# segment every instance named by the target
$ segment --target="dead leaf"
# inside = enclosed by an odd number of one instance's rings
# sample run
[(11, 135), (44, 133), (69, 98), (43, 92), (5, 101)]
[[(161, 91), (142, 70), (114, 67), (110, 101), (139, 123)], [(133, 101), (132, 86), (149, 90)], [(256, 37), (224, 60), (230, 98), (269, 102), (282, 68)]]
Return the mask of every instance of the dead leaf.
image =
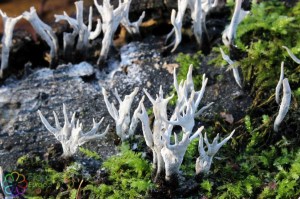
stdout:
[(220, 115), (224, 120), (230, 124), (233, 124), (234, 120), (233, 115), (231, 114), (229, 114), (225, 112), (221, 112)]
[(49, 64), (51, 61), (51, 57), (49, 53), (45, 53), (44, 58), (44, 60), (48, 62)]
[(173, 74), (174, 70), (174, 68), (178, 68), (180, 66), (176, 63), (169, 64), (165, 62), (164, 63), (162, 67), (167, 70), (170, 74)]
[(277, 188), (277, 183), (275, 182), (270, 182), (268, 185), (269, 189), (272, 190), (276, 190)]

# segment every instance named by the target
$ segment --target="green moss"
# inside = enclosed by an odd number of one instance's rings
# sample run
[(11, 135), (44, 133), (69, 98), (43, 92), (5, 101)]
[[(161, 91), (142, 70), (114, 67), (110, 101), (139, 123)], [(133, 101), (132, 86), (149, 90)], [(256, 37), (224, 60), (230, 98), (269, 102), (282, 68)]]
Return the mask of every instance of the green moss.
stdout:
[(258, 146), (264, 144), (265, 135), (269, 132), (272, 127), (271, 124), (271, 120), (269, 116), (267, 115), (262, 115), (261, 119), (259, 118), (257, 118), (253, 121), (256, 126), (258, 126), (259, 127), (255, 128), (254, 127), (251, 120), (249, 115), (246, 115), (244, 119), (245, 124), (245, 128), (248, 134), (244, 136), (246, 136), (248, 137), (247, 141), (246, 150), (247, 152), (256, 151)]
[(70, 197), (68, 198), (72, 199), (76, 199), (77, 194), (77, 190), (76, 189), (72, 189), (70, 192)]
[[(65, 182), (68, 188), (68, 189), (72, 189), (77, 184), (79, 184), (83, 177), (81, 174), (83, 167), (80, 163), (74, 162), (64, 170), (63, 175), (62, 173), (63, 182)], [(91, 180), (86, 176), (84, 176), (85, 180)]]
[(84, 154), (84, 155), (88, 157), (96, 160), (100, 160), (101, 159), (100, 155), (96, 152), (92, 151), (88, 149), (82, 148), (84, 147), (79, 147), (79, 151)]
[(177, 79), (178, 83), (185, 80), (187, 75), (188, 71), (190, 65), (193, 65), (193, 77), (195, 88), (201, 88), (202, 74), (197, 74), (198, 69), (199, 70), (201, 62), (202, 55), (201, 51), (198, 51), (198, 52), (192, 55), (188, 54), (179, 53), (177, 58), (176, 59), (176, 60), (179, 64), (179, 69), (177, 73)]
[(148, 116), (152, 115), (153, 114), (153, 110), (154, 109), (151, 108), (147, 109), (147, 112)]
[(148, 189), (152, 187), (152, 184), (150, 178), (151, 173), (151, 169), (150, 165), (147, 161), (143, 159), (141, 153), (136, 153), (130, 150), (128, 145), (123, 144), (121, 148), (121, 154), (113, 156), (106, 160), (103, 164), (104, 168), (106, 168), (109, 174), (110, 185), (102, 184), (99, 186), (93, 186), (89, 185), (83, 190), (87, 191), (91, 191), (91, 197), (108, 198), (143, 198), (145, 195)]
[(262, 198), (296, 198), (300, 196), (300, 177), (299, 179), (300, 173), (300, 150), (296, 153), (291, 153), (284, 149), (283, 148), (282, 154), (283, 152), (284, 156), (277, 158), (274, 162), (274, 164), (277, 168), (279, 172), (276, 174), (274, 179), (272, 183), (270, 183), (266, 186), (264, 188), (262, 192), (259, 197)]
[(294, 91), (294, 95), (296, 98), (299, 104), (300, 102), (300, 87)]
[(251, 116), (247, 115), (245, 117), (245, 125), (248, 132), (250, 133), (254, 130), (253, 129), (251, 122), (250, 117)]
[(252, 14), (244, 19), (238, 28), (236, 42), (237, 46), (247, 52), (248, 56), (239, 61), (242, 69), (245, 81), (250, 83), (256, 94), (259, 93), (257, 90), (269, 91), (273, 92), (278, 80), (281, 62), (285, 61), (285, 76), (289, 78), (289, 81), (292, 85), (300, 82), (299, 78), (300, 74), (298, 65), (293, 62), (282, 47), (284, 45), (290, 47), (297, 56), (300, 55), (300, 27), (295, 24), (300, 24), (300, 16), (297, 14), (300, 6), (299, 2), (294, 8), (288, 8), (278, 1), (269, 1), (258, 4), (253, 4), (252, 10)]
[(224, 75), (219, 75), (216, 77), (217, 81), (221, 82), (219, 81), (222, 81), (224, 79)]
[(227, 190), (222, 194), (218, 197), (220, 198), (237, 198), (248, 197), (252, 195), (255, 189), (257, 189), (261, 184), (261, 180), (257, 177), (253, 175), (248, 175), (247, 178), (238, 181), (234, 183), (227, 183), (226, 185), (218, 187), (218, 190), (222, 191), (223, 190)]
[(44, 166), (46, 167), (42, 167), (42, 168), (25, 174), (28, 181), (28, 188), (26, 191), (26, 196), (32, 196), (43, 195), (46, 193), (52, 192), (54, 190), (58, 190), (61, 186), (63, 183), (62, 173), (56, 171), (49, 167), (45, 165)]
[(98, 186), (95, 185), (90, 184), (88, 185), (83, 189), (86, 193), (86, 191), (90, 191), (91, 193), (90, 198), (109, 198), (107, 197), (106, 196), (111, 194), (112, 193), (114, 192), (113, 187), (105, 184), (100, 184), (102, 185)]
[(201, 188), (204, 192), (206, 196), (211, 197), (212, 195), (211, 191), (212, 191), (213, 186), (213, 182), (212, 184), (209, 180), (204, 180), (200, 185)]
[[(208, 61), (208, 62), (209, 65), (213, 65), (219, 67), (225, 66), (229, 64), (222, 58), (222, 57), (219, 47), (213, 47), (211, 52), (214, 56), (213, 58)], [(225, 54), (229, 55), (229, 49), (224, 46), (221, 47)]]
[(184, 173), (190, 177), (191, 177), (195, 175), (195, 166), (196, 160), (199, 156), (198, 147), (199, 139), (197, 138), (198, 139), (194, 139), (188, 146), (186, 153), (184, 157), (183, 164), (181, 165), (181, 169)]
[(28, 160), (29, 156), (28, 155), (24, 155), (20, 157), (19, 157), (17, 161), (18, 166), (19, 165), (22, 165)]
[(74, 162), (67, 166), (65, 170), (61, 172), (57, 171), (50, 166), (46, 161), (42, 160), (37, 156), (29, 156), (25, 158), (20, 158), (23, 160), (21, 166), (20, 164), (19, 172), (23, 174), (28, 182), (28, 186), (24, 196), (27, 198), (39, 198), (41, 195), (44, 199), (46, 197), (48, 198), (56, 196), (60, 198), (59, 196), (60, 192), (65, 198), (74, 198), (74, 190), (77, 190), (77, 187), (82, 179), (88, 180), (86, 177), (81, 175), (82, 165), (78, 163)]
[[(123, 143), (120, 154), (108, 158), (103, 164), (103, 168), (105, 168), (108, 174), (107, 180), (107, 184), (103, 183), (99, 185), (91, 175), (83, 175), (84, 166), (78, 162), (72, 162), (61, 172), (54, 170), (47, 162), (35, 157), (29, 158), (26, 156), (20, 158), (19, 162), (26, 166), (19, 171), (25, 175), (29, 183), (26, 192), (26, 198), (31, 198), (43, 196), (44, 197), (48, 197), (52, 196), (60, 198), (76, 198), (79, 185), (82, 180), (81, 192), (85, 197), (94, 198), (143, 198), (148, 190), (153, 187), (150, 177), (151, 175), (151, 165), (143, 158), (141, 153), (136, 153), (130, 150), (129, 146)], [(32, 165), (37, 166), (33, 170)]]
[[(252, 146), (246, 146), (252, 149), (251, 150), (233, 151), (230, 146), (225, 147), (218, 155), (223, 157), (214, 163), (213, 168), (209, 176), (200, 183), (200, 189), (201, 193), (210, 198), (298, 198), (300, 194), (300, 147), (295, 151), (286, 138), (284, 137), (273, 146), (263, 148), (257, 144), (262, 144), (263, 140), (259, 140)], [(254, 133), (256, 128), (252, 126)], [(252, 136), (250, 139), (257, 139)], [(267, 119), (263, 115), (263, 120)]]

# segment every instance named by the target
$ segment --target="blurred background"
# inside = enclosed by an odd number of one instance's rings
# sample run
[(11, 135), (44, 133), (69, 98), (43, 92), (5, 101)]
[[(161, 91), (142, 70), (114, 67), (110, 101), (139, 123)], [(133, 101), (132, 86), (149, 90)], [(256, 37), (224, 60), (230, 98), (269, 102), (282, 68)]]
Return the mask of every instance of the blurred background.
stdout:
[[(35, 7), (41, 19), (46, 22), (50, 24), (54, 22), (54, 14), (62, 14), (64, 10), (65, 11), (70, 15), (71, 15), (75, 12), (75, 8), (74, 3), (77, 0), (0, 0), (0, 9), (4, 12), (6, 12), (9, 17), (15, 17), (21, 14), (25, 11), (29, 11), (30, 7), (33, 6)], [(26, 30), (30, 31), (31, 27), (26, 20), (21, 20), (23, 21), (18, 22), (15, 28), (18, 29), (26, 29)], [(93, 4), (93, 0), (84, 0), (84, 4), (85, 6), (89, 6)], [(0, 16), (0, 35), (3, 31), (3, 22)]]

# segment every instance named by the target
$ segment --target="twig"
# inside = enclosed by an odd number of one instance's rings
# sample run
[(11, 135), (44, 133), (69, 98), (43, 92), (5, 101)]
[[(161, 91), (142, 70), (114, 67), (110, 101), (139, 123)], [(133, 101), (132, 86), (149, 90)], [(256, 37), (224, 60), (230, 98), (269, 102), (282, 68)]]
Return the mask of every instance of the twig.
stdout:
[(79, 185), (76, 196), (76, 199), (79, 199), (79, 195), (81, 186), (83, 182), (83, 179), (82, 179)]

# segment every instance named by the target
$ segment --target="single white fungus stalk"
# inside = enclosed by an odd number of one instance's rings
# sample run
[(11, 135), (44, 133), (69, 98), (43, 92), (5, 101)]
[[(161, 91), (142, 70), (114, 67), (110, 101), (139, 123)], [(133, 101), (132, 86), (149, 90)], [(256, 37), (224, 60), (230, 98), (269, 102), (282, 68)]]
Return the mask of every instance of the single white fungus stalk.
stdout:
[(135, 131), (139, 121), (138, 117), (139, 113), (142, 109), (142, 107), (144, 100), (145, 97), (143, 96), (140, 101), (138, 106), (134, 112), (133, 116), (131, 120), (131, 123), (128, 131), (128, 135), (130, 135), (130, 136), (134, 134)]
[(4, 176), (2, 167), (0, 165), (0, 186), (2, 190), (4, 189), (3, 182), (3, 180)]
[(238, 25), (245, 17), (249, 12), (242, 9), (241, 8), (241, 7), (243, 0), (236, 0), (235, 2), (235, 6), (234, 13), (231, 20), (230, 24), (226, 28), (223, 33), (222, 38), (222, 40), (225, 46), (229, 46), (234, 44), (234, 38), (235, 38)]
[(93, 8), (94, 7), (90, 6), (89, 15), (89, 21), (88, 28), (89, 36), (89, 40), (93, 40), (97, 38), (100, 34), (102, 30), (102, 24), (100, 19), (97, 19), (97, 23), (96, 27), (94, 31), (92, 31), (92, 20)]
[(2, 44), (1, 64), (0, 73), (0, 78), (2, 78), (3, 74), (3, 70), (4, 70), (8, 67), (9, 61), (9, 55), (10, 49), (12, 44), (13, 30), (16, 24), (22, 17), (23, 16), (20, 16), (13, 18), (7, 16), (7, 14), (0, 9), (0, 14), (2, 18), (4, 27), (3, 29)]
[(238, 67), (239, 66), (235, 66), (235, 63), (237, 62), (232, 61), (228, 55), (226, 55), (222, 49), (221, 47), (220, 49), (222, 56), (222, 58), (231, 66), (227, 69), (229, 70), (232, 69), (233, 71), (233, 75), (236, 82), (241, 89), (242, 87), (242, 82), (239, 74)]
[(224, 0), (214, 0), (214, 2), (212, 6), (213, 7), (219, 7), (224, 6), (225, 2)]
[(274, 123), (274, 131), (277, 132), (280, 125), (287, 113), (289, 109), (291, 100), (291, 89), (287, 78), (285, 78), (282, 83), (283, 85), (283, 95), (280, 106), (279, 111)]
[(286, 49), (290, 57), (298, 64), (300, 64), (300, 59), (299, 59), (292, 53), (290, 49), (285, 46), (281, 46), (285, 49)]
[(172, 46), (173, 46), (173, 48), (170, 52), (174, 52), (178, 46), (181, 41), (182, 37), (182, 35), (181, 31), (183, 18), (188, 4), (188, 0), (178, 0), (178, 11), (176, 16), (176, 12), (173, 8), (171, 15), (171, 22), (173, 26), (173, 28), (171, 32), (167, 35), (166, 42), (166, 44), (168, 40), (175, 32), (175, 40), (165, 48), (168, 48)]
[(63, 157), (70, 157), (75, 154), (78, 149), (78, 147), (89, 141), (102, 138), (106, 135), (109, 129), (109, 124), (106, 129), (103, 133), (99, 134), (96, 134), (104, 118), (101, 119), (99, 123), (96, 123), (94, 119), (93, 120), (93, 128), (88, 132), (84, 133), (82, 130), (82, 124), (81, 122), (80, 124), (78, 119), (76, 123), (75, 114), (74, 112), (72, 115), (71, 124), (69, 121), (66, 107), (63, 103), (64, 125), (63, 127), (61, 127), (57, 116), (53, 110), (53, 114), (55, 119), (55, 128), (51, 126), (44, 116), (43, 115), (39, 109), (38, 112), (42, 122), (49, 132), (51, 132), (55, 137), (62, 145), (63, 151)]
[(77, 1), (76, 3), (75, 1), (76, 13), (76, 17), (78, 24), (79, 31), (78, 35), (78, 39), (76, 47), (77, 52), (78, 51), (82, 51), (86, 48), (89, 47), (89, 36), (87, 27), (83, 22), (83, 1)]
[(277, 104), (281, 103), (280, 102), (280, 93), (284, 77), (284, 62), (282, 62), (281, 65), (281, 71), (279, 80), (275, 90), (275, 99)]
[[(202, 15), (203, 3), (201, 7), (201, 0), (189, 0), (188, 4), (191, 11), (191, 15), (193, 26), (193, 32), (197, 42), (200, 47), (202, 43), (202, 25), (203, 21), (202, 19)], [(209, 9), (211, 8), (211, 4), (210, 0), (207, 0), (207, 1), (209, 5)]]

